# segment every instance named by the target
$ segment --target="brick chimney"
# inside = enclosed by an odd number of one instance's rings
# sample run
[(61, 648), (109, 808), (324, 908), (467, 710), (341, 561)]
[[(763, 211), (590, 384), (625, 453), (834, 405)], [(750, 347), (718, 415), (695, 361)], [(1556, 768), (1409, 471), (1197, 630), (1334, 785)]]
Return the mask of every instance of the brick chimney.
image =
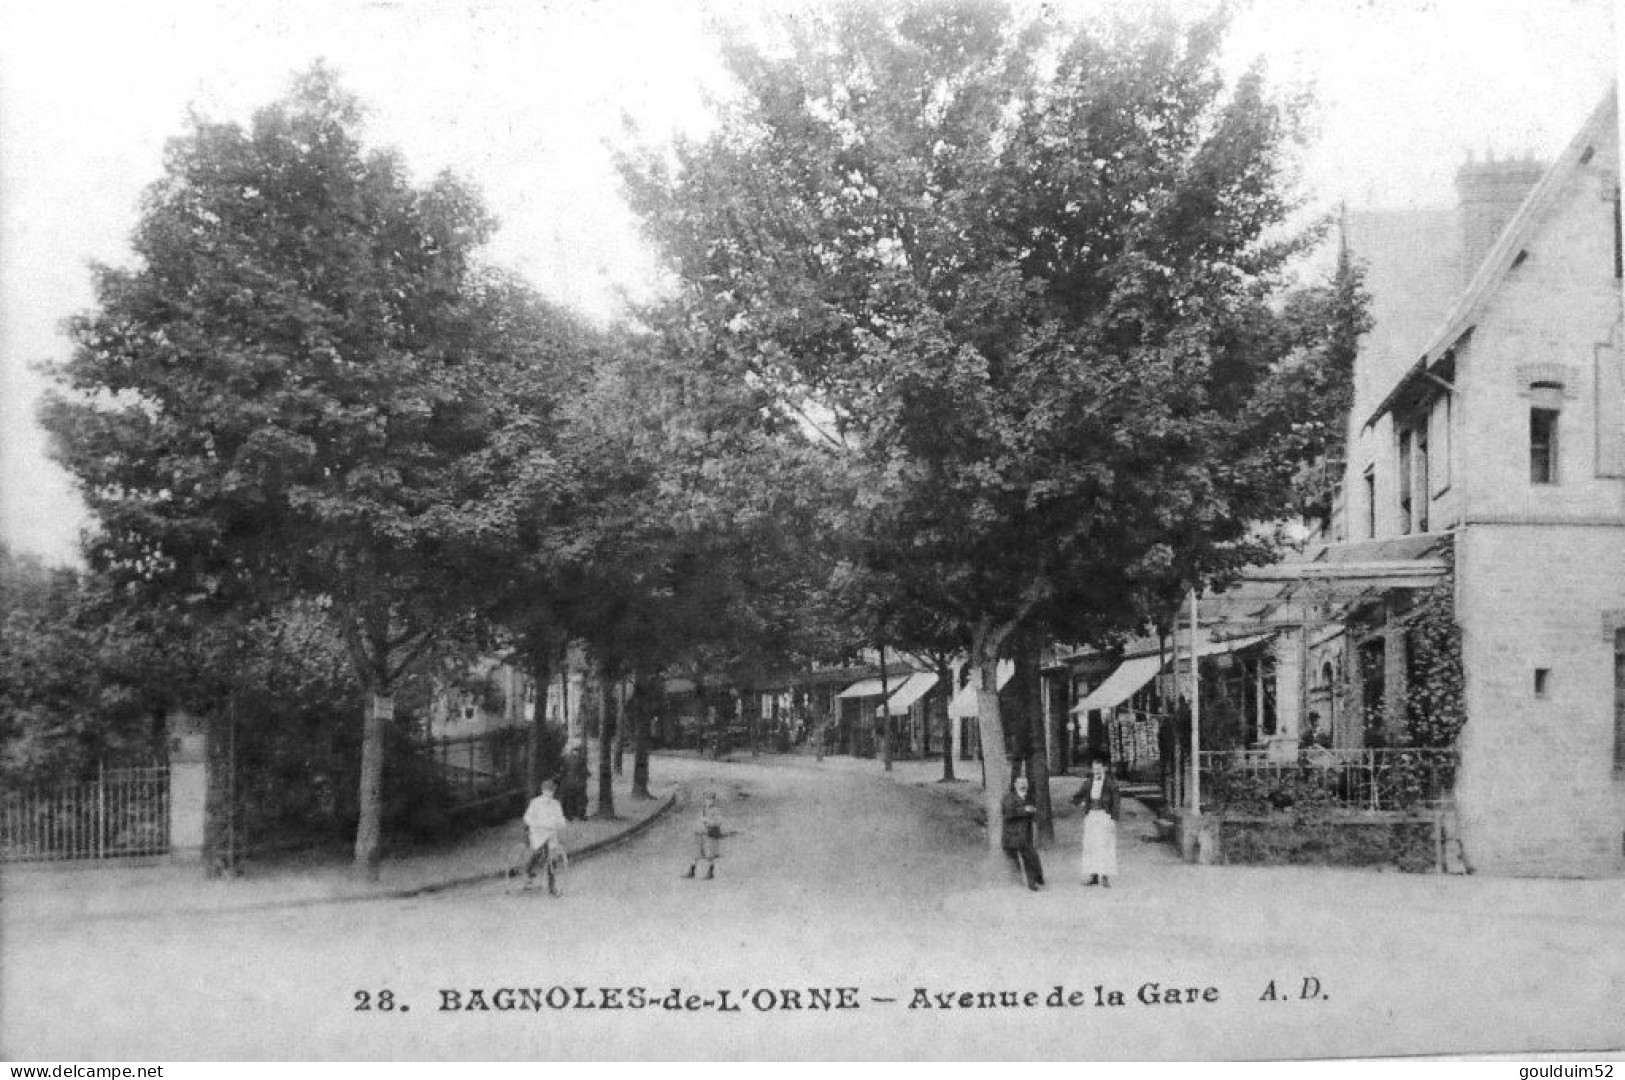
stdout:
[(1498, 161), (1490, 154), (1480, 162), (1470, 152), (1467, 160), (1457, 172), (1456, 181), (1460, 207), (1461, 231), (1461, 264), (1464, 283), (1472, 279), (1490, 250), (1529, 192), (1545, 172), (1547, 165), (1529, 156)]

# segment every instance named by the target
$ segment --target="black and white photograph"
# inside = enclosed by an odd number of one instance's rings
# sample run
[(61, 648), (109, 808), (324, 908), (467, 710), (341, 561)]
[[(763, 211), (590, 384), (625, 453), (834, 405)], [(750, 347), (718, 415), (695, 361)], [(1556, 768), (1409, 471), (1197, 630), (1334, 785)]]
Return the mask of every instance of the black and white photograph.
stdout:
[(0, 7), (0, 1057), (19, 1064), (237, 1062), (1251, 1062), (1434, 1059), (1625, 1065), (1625, 282), (1615, 4), (1608, 0), (23, 0)]

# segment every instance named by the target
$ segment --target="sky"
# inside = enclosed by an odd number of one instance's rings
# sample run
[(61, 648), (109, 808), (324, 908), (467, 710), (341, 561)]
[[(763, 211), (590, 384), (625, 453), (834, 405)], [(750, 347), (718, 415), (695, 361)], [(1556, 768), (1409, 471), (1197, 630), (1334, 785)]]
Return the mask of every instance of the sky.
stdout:
[[(367, 104), (370, 141), (399, 148), (420, 178), (449, 168), (477, 185), (502, 225), (489, 257), (523, 274), (549, 296), (603, 320), (614, 316), (622, 295), (645, 296), (656, 286), (655, 266), (619, 196), (611, 158), (629, 117), (646, 139), (704, 129), (706, 88), (722, 90), (713, 26), (753, 16), (759, 6), (733, 0), (266, 0), (253, 2), (15, 0), (0, 6), (0, 541), (55, 562), (71, 561), (85, 516), (70, 482), (48, 458), (33, 416), (45, 381), (32, 366), (67, 355), (62, 319), (89, 306), (91, 263), (127, 263), (142, 190), (159, 175), (164, 141), (181, 132), (189, 108), (214, 119), (241, 120), (285, 91), (293, 73), (323, 58)], [(1313, 90), (1316, 139), (1302, 157), (1303, 186), (1315, 207), (1451, 206), (1453, 174), (1468, 153), (1552, 156), (1600, 99), (1619, 64), (1612, 0), (1243, 0), (1230, 38), (1228, 64), (1236, 70), (1261, 57), (1273, 82)], [(1141, 0), (1050, 0), (1088, 11)]]

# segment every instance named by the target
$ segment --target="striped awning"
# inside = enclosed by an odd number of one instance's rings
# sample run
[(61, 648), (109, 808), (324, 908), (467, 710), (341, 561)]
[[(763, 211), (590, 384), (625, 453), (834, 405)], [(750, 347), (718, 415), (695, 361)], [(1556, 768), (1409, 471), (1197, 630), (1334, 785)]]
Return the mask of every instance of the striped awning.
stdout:
[(1125, 660), (1110, 676), (1070, 710), (1073, 715), (1081, 715), (1096, 710), (1113, 708), (1135, 694), (1158, 674), (1163, 665), (1163, 657), (1156, 654)]
[(917, 672), (910, 675), (890, 697), (887, 702), (887, 711), (889, 715), (896, 716), (906, 715), (913, 704), (931, 690), (937, 684), (938, 676), (933, 672)]
[(857, 681), (836, 696), (843, 699), (850, 699), (881, 696), (886, 690), (880, 678), (870, 678)]

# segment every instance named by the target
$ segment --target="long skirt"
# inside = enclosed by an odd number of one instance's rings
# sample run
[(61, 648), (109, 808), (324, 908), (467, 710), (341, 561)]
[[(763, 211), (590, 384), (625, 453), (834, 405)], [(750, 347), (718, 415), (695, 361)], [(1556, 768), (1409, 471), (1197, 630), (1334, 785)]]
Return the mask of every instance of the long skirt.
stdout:
[(1105, 810), (1091, 810), (1086, 816), (1083, 825), (1081, 871), (1085, 877), (1095, 875), (1112, 876), (1117, 874), (1116, 823)]

